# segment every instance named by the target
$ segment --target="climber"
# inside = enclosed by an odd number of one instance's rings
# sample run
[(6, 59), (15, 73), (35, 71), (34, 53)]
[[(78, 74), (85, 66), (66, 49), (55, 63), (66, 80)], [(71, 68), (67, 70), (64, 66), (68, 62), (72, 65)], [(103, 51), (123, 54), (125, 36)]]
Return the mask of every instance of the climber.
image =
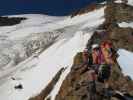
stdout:
[(110, 87), (109, 82), (109, 80), (111, 72), (111, 68), (114, 63), (113, 55), (116, 55), (113, 53), (115, 53), (113, 49), (112, 44), (110, 41), (103, 41), (100, 45), (100, 47), (104, 60), (100, 65), (99, 67), (98, 74), (98, 81), (103, 82), (105, 87), (104, 88), (106, 96), (110, 98), (108, 91), (109, 91), (109, 85)]
[(92, 44), (92, 54), (93, 62), (93, 66), (94, 66), (97, 73), (98, 73), (99, 66), (104, 63), (104, 57), (100, 48), (98, 44), (94, 44), (93, 46)]
[(111, 72), (111, 66), (108, 64), (101, 64), (99, 68), (98, 75), (98, 81), (104, 83), (104, 86), (105, 96), (110, 98), (110, 97), (109, 93), (110, 94), (109, 92), (110, 88), (109, 90), (110, 86), (109, 88), (110, 84), (109, 86), (109, 80)]
[(111, 66), (107, 64), (101, 64), (98, 71), (98, 77), (102, 82), (103, 80), (103, 82), (108, 80), (110, 76), (111, 72)]
[(105, 60), (105, 63), (108, 64), (112, 65), (114, 63), (113, 58), (113, 52), (112, 43), (109, 41), (105, 41), (101, 43), (100, 47)]
[(88, 100), (96, 100), (96, 80), (97, 76), (95, 72), (95, 70), (90, 67), (88, 73), (88, 78), (89, 82), (88, 86), (89, 96), (90, 99)]
[(92, 52), (93, 64), (99, 64), (98, 60), (98, 56), (99, 46), (97, 44), (93, 44), (95, 45), (92, 45)]
[(88, 50), (86, 47), (83, 51), (82, 56), (84, 64), (88, 64), (89, 59), (89, 55)]
[(107, 80), (110, 76), (111, 71), (111, 67), (114, 63), (113, 57), (114, 53), (113, 55), (114, 51), (112, 45), (113, 44), (109, 41), (105, 41), (101, 43), (100, 48), (102, 52), (104, 59), (103, 63), (100, 65), (99, 70), (100, 77), (104, 80)]
[(104, 63), (104, 57), (102, 53), (101, 48), (100, 49), (99, 45), (95, 44), (92, 46), (92, 54), (93, 60), (93, 64), (99, 64), (97, 65)]

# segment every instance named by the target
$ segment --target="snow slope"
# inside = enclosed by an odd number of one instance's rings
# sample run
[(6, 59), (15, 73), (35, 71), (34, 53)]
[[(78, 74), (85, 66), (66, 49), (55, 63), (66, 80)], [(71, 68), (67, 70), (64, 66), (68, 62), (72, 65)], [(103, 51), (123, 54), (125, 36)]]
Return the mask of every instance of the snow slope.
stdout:
[(113, 2), (118, 3), (122, 3), (126, 2), (128, 5), (133, 6), (133, 0), (126, 0), (128, 1), (120, 0), (116, 0)]
[(133, 0), (128, 0), (128, 3), (126, 4), (133, 6)]
[(127, 28), (130, 27), (128, 28), (133, 28), (133, 22), (128, 23), (126, 22), (121, 22), (123, 23), (118, 23), (119, 26), (123, 28)]
[(133, 52), (129, 52), (129, 51), (123, 49), (119, 49), (118, 54), (120, 55), (118, 59), (118, 62), (122, 69), (124, 74), (127, 75), (131, 76), (132, 80), (133, 78)]
[[(69, 71), (71, 67), (73, 62), (73, 58), (77, 52), (82, 51), (87, 43), (88, 40), (91, 36), (94, 30), (98, 26), (103, 23), (104, 19), (104, 11), (105, 7), (101, 8), (101, 9), (81, 15), (71, 18), (69, 16), (65, 17), (53, 17), (42, 15), (19, 15), (20, 17), (24, 17), (29, 18), (18, 25), (5, 27), (0, 27), (0, 35), (3, 36), (3, 32), (5, 36), (4, 40), (14, 47), (13, 50), (19, 49), (20, 53), (18, 53), (20, 56), (22, 49), (24, 52), (23, 44), (28, 45), (29, 46), (28, 42), (34, 40), (39, 41), (40, 44), (36, 45), (35, 46), (33, 42), (31, 44), (33, 43), (28, 49), (33, 48), (30, 52), (35, 49), (38, 49), (37, 46), (42, 44), (53, 42), (49, 47), (38, 55), (38, 53), (34, 52), (33, 53), (33, 54), (17, 65), (15, 67), (15, 65), (11, 63), (10, 66), (5, 67), (3, 70), (0, 70), (0, 99), (3, 100), (26, 100), (33, 96), (37, 95), (52, 79), (59, 70), (63, 67), (68, 67), (66, 71), (62, 74), (61, 78), (50, 95), (52, 96), (52, 100), (54, 100), (56, 94), (57, 94), (62, 82)], [(20, 90), (16, 90), (15, 91), (14, 86), (20, 83), (23, 85), (24, 89)], [(12, 52), (10, 53), (10, 48), (9, 46), (7, 52), (9, 52), (8, 54), (12, 54)], [(57, 36), (59, 37), (54, 41), (53, 41), (53, 37), (54, 37)], [(17, 80), (12, 80), (11, 77), (13, 77)], [(12, 17), (18, 17), (18, 15), (16, 16), (9, 16)], [(2, 44), (3, 42), (4, 41), (0, 41)], [(45, 36), (42, 38), (40, 37)], [(46, 39), (49, 38), (48, 40)]]
[[(73, 37), (76, 39), (74, 40), (73, 41), (77, 44), (72, 43), (70, 43), (70, 46), (72, 47), (68, 48), (69, 49), (65, 52), (69, 52), (73, 51), (72, 55), (69, 56), (71, 56), (71, 60), (70, 58), (69, 60), (66, 64), (66, 67), (68, 67), (61, 77), (59, 81), (56, 85), (52, 92), (51, 92), (49, 96), (51, 96), (51, 99), (54, 100), (56, 95), (58, 92), (60, 88), (63, 81), (71, 69), (71, 67), (73, 63), (73, 58), (76, 54), (78, 52), (84, 51), (83, 50), (85, 47), (87, 42), (90, 38), (92, 34), (92, 32), (89, 32), (83, 35), (83, 33), (84, 32), (80, 31), (76, 33), (76, 37)], [(74, 45), (77, 46), (75, 45), (78, 44), (77, 47), (73, 48)], [(70, 49), (74, 48), (73, 49), (73, 50)], [(67, 56), (68, 55), (64, 56), (67, 57)], [(75, 49), (75, 54), (74, 52)], [(69, 47), (68, 45), (67, 47)], [(77, 42), (76, 40), (77, 39)]]
[(123, 3), (123, 1), (121, 0), (116, 0), (113, 2), (118, 3)]

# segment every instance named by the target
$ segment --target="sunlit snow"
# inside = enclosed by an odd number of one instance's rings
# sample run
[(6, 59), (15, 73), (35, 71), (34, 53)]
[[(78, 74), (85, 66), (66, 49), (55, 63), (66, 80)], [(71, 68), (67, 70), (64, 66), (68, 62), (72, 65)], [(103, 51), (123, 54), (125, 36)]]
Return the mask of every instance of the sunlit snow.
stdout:
[(128, 3), (126, 4), (133, 6), (133, 0), (128, 0)]
[[(0, 27), (0, 37), (2, 37), (0, 41), (0, 48), (2, 52), (0, 52), (0, 54), (5, 55), (7, 56), (5, 57), (1, 57), (0, 63), (2, 64), (6, 64), (6, 66), (0, 68), (0, 99), (3, 100), (26, 100), (33, 96), (37, 95), (48, 84), (59, 70), (63, 67), (68, 67), (65, 72), (61, 75), (61, 79), (59, 81), (56, 85), (54, 89), (50, 94), (52, 96), (52, 100), (54, 100), (55, 96), (58, 92), (62, 82), (70, 70), (71, 67), (73, 62), (73, 58), (76, 54), (77, 52), (82, 51), (94, 31), (98, 26), (104, 22), (104, 11), (105, 7), (101, 8), (101, 9), (81, 15), (75, 16), (77, 17), (71, 18), (70, 16), (60, 17), (54, 17), (43, 15), (19, 15), (9, 16), (12, 17), (25, 17), (29, 19), (23, 21), (19, 24), (17, 25), (4, 27)], [(24, 89), (20, 90), (16, 90), (15, 91), (14, 86), (20, 83), (23, 85)], [(12, 80), (11, 77), (13, 77), (17, 80)], [(10, 59), (7, 62), (6, 59)]]
[(123, 3), (123, 1), (121, 0), (116, 0), (113, 2), (118, 3)]
[(128, 23), (126, 22), (121, 22), (123, 23), (119, 23), (118, 25), (123, 28), (129, 28), (127, 27), (132, 28), (133, 28), (133, 22)]
[(128, 51), (123, 49), (120, 49), (118, 52), (119, 56), (118, 60), (120, 67), (121, 67), (124, 74), (127, 75), (131, 76), (133, 80), (133, 52)]

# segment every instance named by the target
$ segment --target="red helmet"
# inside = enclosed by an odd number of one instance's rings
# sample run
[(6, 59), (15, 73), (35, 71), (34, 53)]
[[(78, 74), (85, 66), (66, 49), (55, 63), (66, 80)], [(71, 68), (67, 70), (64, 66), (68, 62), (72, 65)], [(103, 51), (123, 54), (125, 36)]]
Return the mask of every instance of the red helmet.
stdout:
[(101, 44), (101, 46), (105, 47), (107, 45), (111, 47), (112, 46), (112, 42), (108, 40), (107, 41), (103, 41)]

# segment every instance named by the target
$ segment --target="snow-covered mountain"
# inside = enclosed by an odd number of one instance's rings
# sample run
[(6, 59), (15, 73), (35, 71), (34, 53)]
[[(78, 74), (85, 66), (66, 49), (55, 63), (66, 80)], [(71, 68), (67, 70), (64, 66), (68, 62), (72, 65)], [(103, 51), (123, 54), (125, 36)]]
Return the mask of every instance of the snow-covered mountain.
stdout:
[[(104, 22), (104, 11), (105, 7), (102, 7), (101, 9), (82, 15), (72, 18), (68, 16), (64, 17), (54, 17), (43, 15), (21, 15), (7, 16), (10, 17), (22, 17), (27, 19), (18, 24), (12, 26), (8, 26), (0, 27), (0, 33), (1, 39), (0, 41), (1, 45), (0, 50), (1, 48), (0, 54), (1, 56), (0, 65), (0, 98), (3, 100), (26, 100), (40, 92), (52, 79), (57, 72), (63, 67), (68, 67), (61, 77), (58, 88), (53, 93), (53, 98), (55, 97), (63, 80), (68, 73), (72, 65), (73, 59), (76, 53), (82, 51), (87, 43), (88, 40), (91, 36), (93, 32), (98, 26)], [(16, 85), (20, 83), (23, 84), (24, 89), (20, 91), (14, 89), (15, 84)], [(11, 79), (12, 77), (16, 79), (15, 81)]]
[[(100, 25), (104, 23), (106, 19), (105, 14), (106, 5), (102, 5), (99, 9), (96, 9), (90, 12), (76, 16), (71, 18), (71, 16), (57, 17), (49, 16), (45, 15), (33, 14), (18, 15), (8, 16), (10, 18), (14, 17), (21, 18), (27, 18), (23, 20), (18, 24), (10, 26), (1, 26), (0, 29), (0, 100), (27, 100), (31, 97), (35, 96), (41, 92), (49, 83), (61, 68), (65, 67), (66, 69), (61, 75), (59, 80), (55, 87), (49, 95), (48, 97), (51, 96), (51, 99), (54, 100), (59, 91), (63, 81), (66, 77), (70, 71), (73, 64), (73, 58), (77, 53), (82, 51), (86, 46), (90, 38)], [(133, 62), (132, 64), (133, 58), (133, 53), (128, 51), (124, 48), (118, 51), (119, 56), (118, 61), (123, 70), (124, 73), (131, 76), (133, 78), (132, 68)], [(133, 27), (132, 22), (129, 23), (131, 24), (119, 22), (118, 25), (120, 27)], [(18, 90), (14, 89), (14, 87), (19, 84), (23, 84), (23, 90)], [(132, 5), (132, 0), (129, 0), (128, 4)], [(116, 1), (118, 4), (122, 1), (118, 0)]]

